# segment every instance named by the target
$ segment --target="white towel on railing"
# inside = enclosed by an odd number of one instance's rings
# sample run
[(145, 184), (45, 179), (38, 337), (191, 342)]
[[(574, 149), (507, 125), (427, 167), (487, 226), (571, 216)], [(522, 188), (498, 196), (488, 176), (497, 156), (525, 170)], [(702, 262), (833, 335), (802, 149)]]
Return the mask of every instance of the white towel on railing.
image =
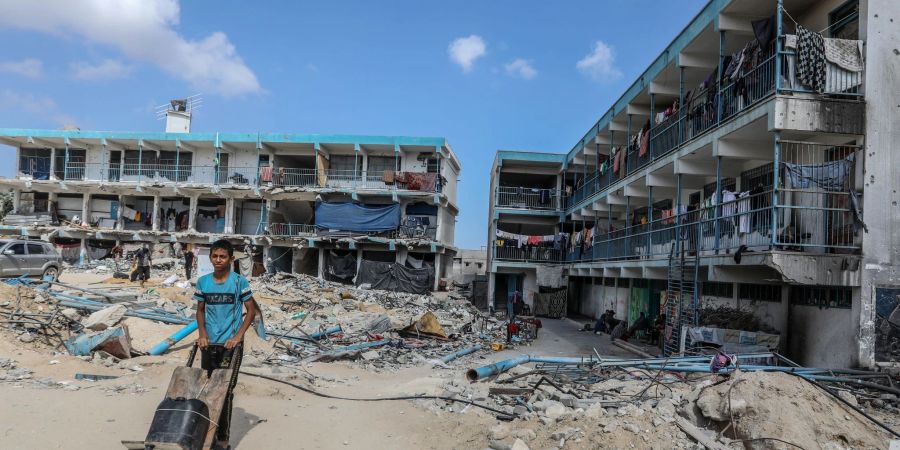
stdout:
[(827, 60), (848, 71), (855, 72), (860, 72), (863, 70), (862, 45), (862, 41), (832, 38), (825, 38), (825, 56)]

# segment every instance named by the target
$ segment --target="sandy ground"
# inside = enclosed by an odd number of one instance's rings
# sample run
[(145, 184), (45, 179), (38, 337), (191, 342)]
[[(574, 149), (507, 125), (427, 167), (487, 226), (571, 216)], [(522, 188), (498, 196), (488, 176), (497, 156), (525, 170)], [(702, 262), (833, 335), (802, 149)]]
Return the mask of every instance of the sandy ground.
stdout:
[[(10, 358), (34, 372), (30, 381), (0, 381), (0, 448), (29, 449), (122, 449), (121, 440), (141, 440), (147, 433), (155, 408), (164, 396), (174, 366), (183, 364), (195, 336), (191, 336), (165, 356), (131, 358), (114, 367), (26, 346), (8, 337), (0, 340), (0, 358)], [(242, 375), (236, 390), (236, 402), (232, 425), (232, 443), (236, 448), (259, 449), (299, 448), (324, 449), (338, 448), (443, 449), (487, 448), (487, 430), (498, 423), (491, 413), (457, 404), (451, 410), (440, 410), (430, 401), (395, 401), (365, 402), (325, 399), (270, 381)], [(578, 331), (580, 325), (572, 320), (545, 320), (538, 340), (532, 345), (506, 351), (473, 355), (454, 363), (452, 368), (432, 368), (428, 363), (391, 373), (373, 373), (344, 362), (310, 364), (306, 369), (317, 378), (316, 389), (333, 395), (370, 398), (405, 395), (441, 395), (448, 378), (463, 384), (466, 369), (525, 353), (562, 356), (587, 356), (596, 349), (601, 355), (622, 356), (628, 353), (610, 343), (608, 337)], [(143, 350), (180, 328), (129, 317), (127, 321), (136, 348)], [(64, 273), (60, 281), (97, 288), (110, 274)], [(292, 370), (271, 367), (253, 368), (244, 368), (303, 383)], [(77, 373), (119, 376), (113, 380), (93, 381), (74, 380)], [(249, 332), (247, 346), (264, 350), (272, 347)], [(146, 288), (160, 289), (161, 278), (148, 281)], [(175, 300), (177, 287), (163, 296)], [(119, 285), (137, 287), (137, 283), (115, 281)], [(179, 301), (189, 302), (189, 292), (184, 292)]]
[[(0, 398), (4, 399), (0, 413), (0, 447), (22, 449), (121, 449), (120, 440), (141, 440), (147, 433), (154, 410), (163, 397), (174, 365), (181, 363), (188, 350), (183, 347), (173, 355), (132, 359), (126, 364), (130, 367), (143, 362), (141, 373), (115, 367), (109, 368), (66, 355), (50, 356), (2, 342), (0, 346), (0, 357), (17, 359), (20, 366), (34, 370), (33, 379), (48, 378), (81, 388), (73, 392), (60, 386), (44, 387), (36, 383), (0, 383)], [(484, 430), (495, 423), (494, 419), (471, 408), (464, 414), (443, 412), (439, 415), (409, 401), (361, 402), (324, 399), (266, 380), (242, 375), (237, 388), (231, 441), (237, 448), (360, 448), (434, 449), (483, 448), (487, 445)], [(317, 389), (331, 394), (352, 397), (374, 397), (404, 394), (440, 394), (439, 384), (444, 376), (455, 376), (446, 370), (436, 371), (426, 367), (407, 369), (395, 374), (375, 374), (340, 363), (313, 364), (308, 370), (322, 379)], [(117, 379), (92, 382), (75, 380), (75, 373), (118, 375)], [(287, 372), (273, 374), (266, 369), (256, 369), (278, 377), (287, 377)]]
[[(113, 367), (24, 345), (8, 337), (0, 341), (0, 358), (16, 359), (18, 366), (33, 370), (32, 379), (18, 382), (0, 381), (0, 447), (20, 449), (122, 449), (121, 440), (140, 440), (146, 435), (156, 407), (163, 398), (174, 366), (183, 364), (194, 337), (190, 337), (165, 356), (133, 358)], [(236, 402), (232, 427), (232, 444), (238, 448), (300, 448), (329, 449), (333, 448), (450, 449), (487, 448), (487, 430), (498, 423), (493, 415), (471, 407), (462, 412), (464, 405), (453, 405), (453, 412), (438, 409), (426, 401), (357, 402), (321, 398), (275, 382), (242, 375), (236, 390)], [(522, 353), (574, 355), (598, 345), (603, 349), (607, 340), (588, 333), (579, 333), (574, 321), (548, 321), (536, 344), (516, 350), (469, 356), (450, 369), (434, 368), (426, 364), (392, 373), (373, 373), (343, 362), (311, 364), (306, 370), (318, 377), (316, 389), (334, 395), (371, 398), (420, 394), (439, 395), (443, 393), (442, 385), (451, 378), (463, 384), (465, 369)], [(179, 327), (130, 318), (125, 321), (139, 350), (161, 340)], [(88, 287), (100, 285), (109, 275), (65, 273), (61, 281)], [(280, 378), (291, 378), (292, 370), (244, 367)], [(74, 379), (77, 373), (119, 376), (113, 380), (85, 381)], [(248, 333), (247, 347), (266, 349), (271, 346)], [(151, 288), (161, 280), (151, 280), (146, 287)], [(141, 371), (131, 370), (138, 364)]]

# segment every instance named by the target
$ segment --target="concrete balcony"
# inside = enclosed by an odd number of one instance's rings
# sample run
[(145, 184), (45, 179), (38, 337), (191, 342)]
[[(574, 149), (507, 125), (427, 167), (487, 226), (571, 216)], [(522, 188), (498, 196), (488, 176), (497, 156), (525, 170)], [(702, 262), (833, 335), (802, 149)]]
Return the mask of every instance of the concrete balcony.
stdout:
[(495, 191), (495, 207), (500, 208), (545, 211), (561, 211), (561, 198), (559, 190), (555, 189), (534, 188), (526, 187), (510, 187), (497, 187)]

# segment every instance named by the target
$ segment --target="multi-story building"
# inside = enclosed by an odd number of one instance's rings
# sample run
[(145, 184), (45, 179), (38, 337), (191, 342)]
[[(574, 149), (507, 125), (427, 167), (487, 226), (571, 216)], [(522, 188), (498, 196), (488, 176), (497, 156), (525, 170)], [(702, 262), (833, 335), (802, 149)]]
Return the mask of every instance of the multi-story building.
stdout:
[[(632, 323), (640, 311), (666, 315), (665, 349), (674, 354), (683, 342), (681, 329), (696, 322), (700, 304), (727, 304), (748, 309), (780, 334), (780, 351), (810, 366), (869, 366), (900, 361), (896, 322), (900, 239), (896, 232), (900, 183), (894, 146), (900, 139), (900, 89), (897, 85), (900, 3), (889, 0), (781, 0), (770, 2), (743, 0), (711, 0), (605, 112), (566, 155), (498, 152), (492, 173), (490, 280), (495, 303), (505, 301), (507, 292), (524, 291), (525, 300), (540, 288), (540, 271), (561, 267), (568, 278), (568, 313), (594, 317), (611, 308)], [(565, 252), (540, 240), (555, 233), (568, 235)], [(541, 190), (560, 188), (562, 201), (545, 202)], [(513, 246), (497, 230), (524, 236)]]
[(349, 281), (364, 260), (434, 267), (434, 289), (449, 267), (453, 256), (455, 219), (458, 214), (456, 193), (461, 164), (444, 138), (263, 133), (189, 133), (189, 112), (168, 110), (167, 132), (114, 132), (67, 130), (0, 129), (0, 142), (16, 147), (16, 177), (0, 180), (0, 186), (14, 190), (14, 224), (7, 222), (3, 232), (50, 239), (62, 246), (78, 246), (82, 258), (106, 254), (117, 242), (188, 243), (202, 246), (222, 237), (252, 252), (256, 270), (302, 273)]

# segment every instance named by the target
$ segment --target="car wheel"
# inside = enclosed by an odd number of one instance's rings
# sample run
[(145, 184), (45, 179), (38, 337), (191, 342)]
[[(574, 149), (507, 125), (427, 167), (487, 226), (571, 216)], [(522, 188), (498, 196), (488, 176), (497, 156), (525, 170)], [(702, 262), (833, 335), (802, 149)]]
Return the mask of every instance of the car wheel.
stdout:
[(44, 270), (42, 277), (42, 279), (48, 279), (48, 278), (52, 281), (56, 281), (58, 277), (59, 273), (59, 271), (57, 267), (51, 266)]

